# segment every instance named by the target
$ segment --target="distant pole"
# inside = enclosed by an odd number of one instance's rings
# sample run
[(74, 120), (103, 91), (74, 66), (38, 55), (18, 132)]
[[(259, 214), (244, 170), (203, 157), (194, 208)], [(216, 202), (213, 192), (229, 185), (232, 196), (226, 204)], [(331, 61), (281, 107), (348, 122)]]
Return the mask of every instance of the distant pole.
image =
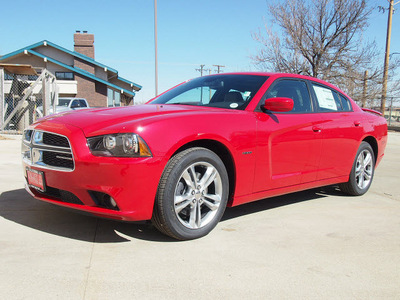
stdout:
[(217, 73), (220, 73), (221, 72), (221, 68), (222, 68), (226, 67), (222, 65), (212, 65), (216, 67), (217, 67)]
[(196, 69), (196, 71), (199, 71), (202, 77), (203, 75), (203, 73), (205, 65), (203, 64), (201, 64), (200, 67), (200, 69)]
[(158, 50), (157, 45), (157, 0), (154, 0), (154, 26), (155, 34), (154, 32), (155, 42), (155, 96), (158, 96), (158, 58), (157, 54)]
[(368, 70), (366, 70), (364, 74), (363, 88), (362, 103), (362, 107), (365, 108), (366, 106), (367, 90), (368, 81), (367, 83), (368, 75)]
[(389, 3), (388, 23), (387, 28), (386, 48), (385, 53), (384, 68), (383, 79), (382, 88), (381, 107), (381, 111), (384, 117), (385, 113), (385, 110), (387, 91), (388, 69), (389, 67), (390, 43), (391, 36), (392, 18), (393, 12), (394, 0), (390, 0)]

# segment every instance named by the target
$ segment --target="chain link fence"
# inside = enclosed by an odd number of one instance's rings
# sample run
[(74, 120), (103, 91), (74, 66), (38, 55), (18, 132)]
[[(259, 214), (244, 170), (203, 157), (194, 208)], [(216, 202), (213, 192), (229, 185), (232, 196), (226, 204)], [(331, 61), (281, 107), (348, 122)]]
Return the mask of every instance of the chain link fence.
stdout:
[(385, 113), (385, 117), (387, 120), (389, 128), (390, 127), (393, 129), (400, 130), (400, 98), (398, 97), (389, 97), (388, 96), (387, 101), (388, 106)]
[(58, 97), (57, 86), (55, 78), (51, 73), (44, 69), (37, 75), (22, 75), (8, 72), (4, 69), (0, 69), (0, 94), (0, 126), (0, 133), (19, 134), (27, 127), (41, 117), (40, 108), (45, 104), (49, 106), (56, 102)]

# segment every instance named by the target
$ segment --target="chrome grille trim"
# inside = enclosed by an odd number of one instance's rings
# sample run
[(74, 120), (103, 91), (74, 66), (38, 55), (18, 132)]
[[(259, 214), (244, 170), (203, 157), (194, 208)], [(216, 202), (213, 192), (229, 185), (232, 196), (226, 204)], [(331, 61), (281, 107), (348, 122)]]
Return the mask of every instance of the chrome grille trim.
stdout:
[(22, 144), (22, 158), (25, 163), (31, 166), (36, 166), (45, 169), (67, 172), (72, 172), (75, 168), (75, 162), (69, 140), (66, 136), (46, 131), (26, 129), (24, 132)]

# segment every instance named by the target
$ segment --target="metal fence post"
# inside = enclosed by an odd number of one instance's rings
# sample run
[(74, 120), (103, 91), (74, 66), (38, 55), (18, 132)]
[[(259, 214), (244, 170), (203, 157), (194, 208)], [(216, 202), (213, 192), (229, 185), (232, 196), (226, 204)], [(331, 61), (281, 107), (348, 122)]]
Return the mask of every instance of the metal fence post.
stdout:
[(42, 102), (43, 112), (43, 116), (47, 116), (49, 113), (49, 99), (47, 96), (48, 87), (47, 80), (47, 71), (44, 69), (42, 72), (43, 76), (42, 83)]
[(4, 112), (5, 103), (5, 99), (4, 94), (5, 94), (4, 87), (4, 69), (2, 68), (0, 68), (0, 129), (3, 125), (4, 121), (5, 110)]

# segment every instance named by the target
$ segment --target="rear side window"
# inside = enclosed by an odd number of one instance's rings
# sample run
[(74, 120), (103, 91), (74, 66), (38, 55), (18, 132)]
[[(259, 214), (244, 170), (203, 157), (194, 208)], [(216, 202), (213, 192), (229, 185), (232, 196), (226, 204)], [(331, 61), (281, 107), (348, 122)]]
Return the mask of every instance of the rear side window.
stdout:
[(343, 111), (352, 111), (352, 107), (350, 101), (346, 98), (340, 94), (339, 95), (343, 109)]
[(340, 101), (337, 97), (336, 93), (331, 90), (331, 89), (323, 87), (324, 86), (314, 85), (313, 83), (313, 89), (315, 93), (319, 110), (321, 111), (328, 112), (341, 111), (342, 109)]
[(319, 111), (326, 112), (333, 112), (352, 111), (352, 107), (350, 101), (340, 93), (327, 87), (315, 84), (312, 84), (313, 88), (316, 98)]

